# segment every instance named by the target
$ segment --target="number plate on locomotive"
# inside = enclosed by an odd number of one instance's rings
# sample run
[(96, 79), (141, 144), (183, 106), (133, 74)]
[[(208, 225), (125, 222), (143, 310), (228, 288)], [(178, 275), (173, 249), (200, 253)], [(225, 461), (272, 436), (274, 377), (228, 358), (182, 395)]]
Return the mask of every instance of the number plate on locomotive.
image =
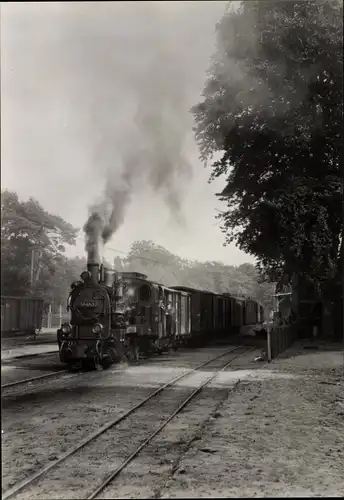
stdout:
[(93, 308), (97, 307), (97, 305), (95, 301), (87, 300), (85, 300), (81, 302), (80, 307), (87, 308)]

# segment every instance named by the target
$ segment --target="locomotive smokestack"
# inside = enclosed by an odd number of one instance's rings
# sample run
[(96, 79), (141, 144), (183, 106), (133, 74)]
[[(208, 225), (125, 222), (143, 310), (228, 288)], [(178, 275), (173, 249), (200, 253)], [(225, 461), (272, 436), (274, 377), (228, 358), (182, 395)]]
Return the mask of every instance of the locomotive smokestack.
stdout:
[(104, 223), (101, 216), (97, 213), (93, 213), (89, 218), (87, 222), (84, 227), (86, 238), (87, 265), (87, 269), (91, 275), (91, 279), (93, 283), (98, 284), (99, 282), (99, 276), (101, 259), (102, 241), (102, 234)]
[(89, 262), (87, 264), (87, 269), (90, 273), (91, 275), (91, 279), (94, 284), (98, 284), (99, 282), (99, 271), (100, 267), (99, 263)]

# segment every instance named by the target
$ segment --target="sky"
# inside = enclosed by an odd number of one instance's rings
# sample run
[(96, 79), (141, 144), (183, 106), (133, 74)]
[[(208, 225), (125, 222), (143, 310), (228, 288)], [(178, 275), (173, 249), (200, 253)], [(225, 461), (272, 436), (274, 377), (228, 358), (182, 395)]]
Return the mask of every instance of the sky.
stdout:
[[(200, 162), (198, 149), (193, 136), (193, 117), (188, 110), (200, 101), (210, 57), (215, 49), (215, 26), (225, 11), (228, 2), (171, 2), (35, 2), (1, 3), (1, 188), (16, 191), (21, 199), (35, 197), (49, 212), (58, 214), (78, 228), (82, 228), (88, 218), (90, 206), (101, 199), (109, 182), (121, 184), (121, 175), (125, 169), (124, 153), (145, 150), (147, 137), (144, 129), (135, 128), (135, 118), (138, 107), (149, 108), (148, 101), (161, 115), (160, 127), (167, 138), (167, 152), (171, 164), (181, 163), (171, 177), (162, 180), (155, 175), (144, 175), (143, 168), (136, 175), (124, 212), (123, 221), (105, 248), (104, 253), (107, 260), (128, 251), (134, 240), (151, 240), (182, 257), (199, 260), (219, 260), (232, 265), (253, 262), (253, 258), (232, 245), (223, 247), (224, 237), (215, 215), (224, 207), (214, 194), (224, 188), (225, 179), (219, 179), (211, 184), (207, 182), (211, 171)], [(70, 255), (84, 255), (84, 238), (81, 230), (76, 248), (69, 251)]]

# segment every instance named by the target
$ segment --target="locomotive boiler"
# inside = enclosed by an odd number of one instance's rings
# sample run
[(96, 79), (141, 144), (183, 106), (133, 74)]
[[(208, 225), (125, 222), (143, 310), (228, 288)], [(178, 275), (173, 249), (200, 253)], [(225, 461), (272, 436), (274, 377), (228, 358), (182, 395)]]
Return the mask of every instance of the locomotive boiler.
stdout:
[(70, 312), (70, 322), (62, 325), (57, 334), (60, 358), (62, 362), (72, 365), (80, 362), (86, 367), (93, 367), (100, 365), (105, 369), (122, 356), (125, 345), (125, 311), (117, 308), (117, 304), (123, 293), (121, 281), (117, 277), (114, 271), (96, 263), (87, 263), (87, 270), (80, 275), (81, 280), (72, 283), (67, 308)]

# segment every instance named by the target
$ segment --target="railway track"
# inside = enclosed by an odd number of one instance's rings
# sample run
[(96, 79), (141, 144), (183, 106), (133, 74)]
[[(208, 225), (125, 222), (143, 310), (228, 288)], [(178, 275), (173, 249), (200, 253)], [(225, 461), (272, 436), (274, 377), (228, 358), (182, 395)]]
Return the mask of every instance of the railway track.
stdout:
[[(119, 428), (121, 423), (129, 423), (131, 418), (138, 418), (141, 407), (146, 411), (148, 406), (153, 403), (153, 409), (150, 414), (154, 415), (154, 424), (157, 418), (163, 422), (154, 431), (147, 429), (147, 437), (142, 441), (142, 433), (147, 425), (152, 426), (150, 419), (145, 416), (129, 426), (134, 435), (135, 426), (139, 431), (137, 436), (132, 435), (132, 439), (138, 438), (139, 442), (132, 452), (124, 460), (122, 454), (119, 458), (121, 463), (110, 472), (105, 479), (103, 470), (98, 474), (103, 476), (91, 493), (74, 489), (69, 498), (80, 498), (95, 499), (137, 456), (189, 403), (198, 394), (222, 371), (226, 370), (236, 359), (255, 349), (255, 347), (237, 346), (219, 355), (176, 377), (164, 384), (140, 402), (124, 413), (101, 427), (49, 464), (3, 492), (2, 499), (6, 500), (15, 496), (22, 492), (21, 497), (33, 499), (37, 496), (44, 498), (52, 491), (52, 483), (44, 484), (44, 480), (49, 472), (55, 471), (53, 481), (57, 481), (61, 484), (53, 486), (53, 491), (62, 491), (65, 475), (74, 468), (64, 466), (62, 473), (56, 475), (56, 469), (69, 459), (73, 460), (75, 454), (83, 449), (91, 462), (95, 456), (99, 459), (99, 452), (92, 452), (92, 446), (97, 445), (102, 451), (106, 449), (110, 451), (110, 456), (106, 458), (101, 454), (101, 463), (112, 464), (114, 451), (121, 438), (110, 440), (113, 446), (109, 446), (109, 432), (121, 432)], [(214, 363), (221, 362), (220, 366), (211, 367), (212, 374), (196, 386), (190, 393), (190, 386), (176, 386), (176, 383), (193, 375), (198, 375), (197, 371)], [(94, 472), (98, 469), (91, 463), (89, 468), (85, 466), (82, 460), (77, 460), (76, 464), (82, 468), (80, 476), (84, 475), (85, 470)], [(38, 486), (36, 495), (32, 489), (39, 480)], [(25, 494), (24, 490), (30, 487), (31, 491)], [(72, 472), (72, 484), (76, 473)], [(223, 357), (231, 357), (223, 362)], [(176, 406), (176, 387), (178, 401)], [(159, 416), (159, 412), (164, 414)]]
[[(11, 382), (1, 385), (1, 391), (5, 392), (2, 396), (7, 395), (6, 392), (6, 389), (17, 388), (24, 388), (28, 384), (51, 378), (56, 377), (63, 375), (70, 374), (72, 375), (77, 373), (67, 369), (65, 370), (60, 370), (37, 376), (19, 380), (17, 381)], [(39, 356), (36, 354), (34, 355), (26, 355), (20, 357), (32, 357)], [(147, 359), (140, 359), (139, 364), (143, 363)], [(23, 370), (28, 369), (25, 367), (17, 367)]]
[[(58, 356), (58, 352), (55, 348), (55, 350), (41, 352), (37, 353), (23, 354), (3, 359), (2, 362), (12, 362), (13, 360), (34, 358), (36, 357), (51, 356), (57, 354)], [(5, 354), (11, 350), (6, 351), (5, 350)]]
[(4, 390), (10, 388), (25, 386), (25, 385), (33, 382), (58, 376), (59, 375), (63, 375), (71, 372), (67, 370), (60, 370), (58, 371), (52, 372), (38, 376), (20, 380), (2, 385), (1, 386), (1, 390)]

